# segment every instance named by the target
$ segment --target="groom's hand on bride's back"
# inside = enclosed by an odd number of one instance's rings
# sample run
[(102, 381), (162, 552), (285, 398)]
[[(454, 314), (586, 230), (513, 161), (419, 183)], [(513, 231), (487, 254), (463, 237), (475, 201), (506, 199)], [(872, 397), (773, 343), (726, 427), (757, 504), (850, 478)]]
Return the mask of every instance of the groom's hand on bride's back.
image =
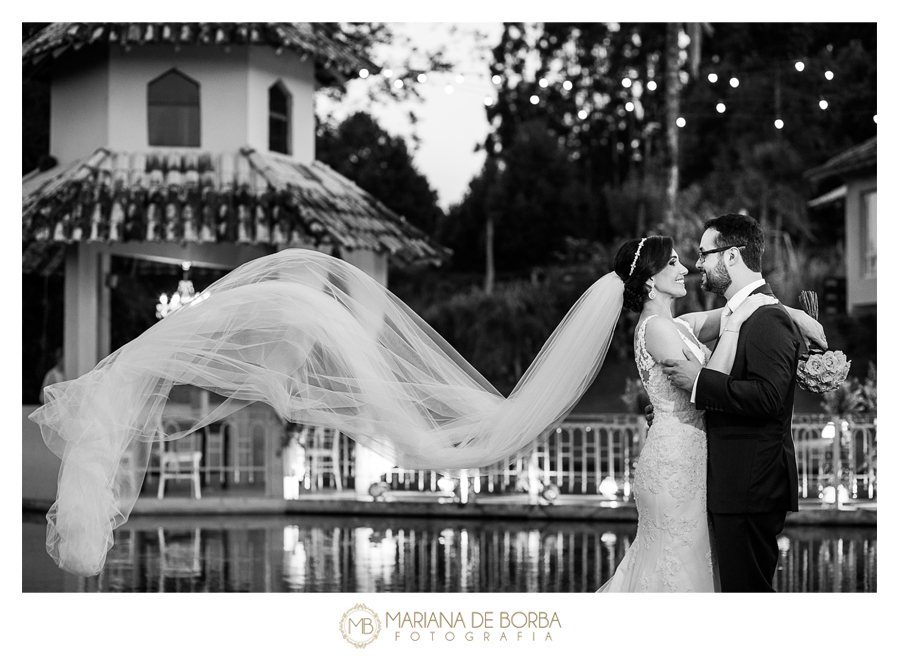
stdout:
[(660, 362), (667, 379), (675, 386), (688, 391), (692, 390), (697, 377), (703, 366), (691, 350), (684, 348), (683, 351), (686, 360), (664, 359)]
[(644, 411), (648, 427), (652, 426), (653, 418), (654, 418), (653, 405), (649, 403), (644, 409)]

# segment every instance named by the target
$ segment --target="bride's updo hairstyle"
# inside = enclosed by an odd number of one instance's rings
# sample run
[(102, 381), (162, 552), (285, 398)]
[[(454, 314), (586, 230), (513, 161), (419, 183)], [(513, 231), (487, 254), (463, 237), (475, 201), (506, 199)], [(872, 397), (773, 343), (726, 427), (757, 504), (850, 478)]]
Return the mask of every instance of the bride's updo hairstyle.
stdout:
[(666, 236), (649, 236), (645, 238), (629, 240), (620, 247), (615, 259), (614, 271), (624, 282), (623, 308), (635, 312), (640, 312), (647, 298), (646, 281), (665, 267), (671, 257), (674, 246), (673, 238)]

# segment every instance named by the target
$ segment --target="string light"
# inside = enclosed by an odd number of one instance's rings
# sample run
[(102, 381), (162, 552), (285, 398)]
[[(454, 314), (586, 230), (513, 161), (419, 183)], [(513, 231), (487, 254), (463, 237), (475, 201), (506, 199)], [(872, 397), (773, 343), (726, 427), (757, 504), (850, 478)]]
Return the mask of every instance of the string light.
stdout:
[[(656, 91), (660, 84), (655, 80), (642, 80), (632, 72), (621, 80), (624, 89), (634, 89), (634, 97), (639, 97), (642, 84), (650, 91)], [(565, 79), (560, 83), (551, 83), (545, 76), (536, 81), (542, 90), (558, 84), (564, 91), (571, 91), (574, 87), (572, 80)], [(404, 87), (404, 75), (396, 73), (392, 68), (384, 68), (381, 72), (386, 79), (394, 78), (392, 86), (398, 90)], [(623, 106), (619, 106), (617, 114), (624, 119), (626, 112), (636, 112), (640, 110), (636, 101), (627, 101)], [(430, 77), (424, 72), (418, 72), (413, 79), (414, 72), (409, 71), (405, 76), (411, 84), (412, 79), (424, 85)], [(731, 88), (736, 89), (741, 84), (737, 76), (725, 76)], [(483, 102), (486, 107), (496, 106), (496, 99), (490, 96), (483, 96)], [(500, 86), (503, 82), (503, 77), (499, 74), (491, 74), (490, 79), (493, 84)], [(577, 112), (578, 119), (585, 120), (590, 116), (590, 110), (582, 109)], [(707, 73), (707, 78), (710, 83), (717, 83), (720, 77), (716, 72)], [(720, 100), (716, 105), (716, 111), (723, 115), (727, 109), (725, 103)], [(798, 59), (793, 65), (799, 73), (805, 70), (805, 63)], [(537, 106), (540, 102), (540, 98), (536, 93), (528, 97), (531, 104)], [(829, 107), (829, 102), (820, 96), (818, 104), (823, 111)], [(464, 83), (466, 76), (462, 73), (456, 73), (455, 82), (459, 85)], [(686, 126), (686, 120), (682, 117), (678, 117), (675, 123), (680, 129)], [(359, 77), (365, 79), (371, 75), (367, 69), (359, 69)], [(444, 89), (447, 94), (455, 93), (454, 84), (446, 84)], [(826, 80), (833, 80), (834, 74), (830, 69), (823, 72)], [(689, 82), (689, 77), (686, 71), (679, 71), (682, 82)], [(785, 126), (781, 118), (775, 120), (775, 127), (780, 130)], [(475, 77), (488, 77), (476, 72)], [(625, 121), (619, 121), (619, 126), (626, 126)], [(873, 121), (877, 124), (877, 115), (873, 115)]]

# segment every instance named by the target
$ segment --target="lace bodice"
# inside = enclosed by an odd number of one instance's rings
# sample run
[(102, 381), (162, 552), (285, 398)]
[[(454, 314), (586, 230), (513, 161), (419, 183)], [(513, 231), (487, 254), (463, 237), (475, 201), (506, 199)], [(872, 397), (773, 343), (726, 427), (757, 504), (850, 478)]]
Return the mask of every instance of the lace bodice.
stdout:
[[(661, 367), (647, 350), (645, 337), (648, 321), (657, 316), (653, 315), (646, 318), (640, 325), (635, 336), (635, 360), (642, 382), (654, 408), (654, 422), (664, 421), (669, 417), (703, 428), (703, 413), (697, 411), (690, 401), (690, 393), (671, 385)], [(708, 361), (711, 353), (694, 335), (688, 323), (675, 317), (674, 322), (683, 327), (686, 331), (678, 330), (683, 343), (690, 348), (701, 363), (705, 365)]]

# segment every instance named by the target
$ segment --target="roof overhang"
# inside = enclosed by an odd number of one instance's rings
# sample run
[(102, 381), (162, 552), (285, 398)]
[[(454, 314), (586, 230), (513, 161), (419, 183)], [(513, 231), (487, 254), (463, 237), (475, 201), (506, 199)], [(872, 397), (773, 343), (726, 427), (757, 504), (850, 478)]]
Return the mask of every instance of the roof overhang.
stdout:
[(214, 153), (195, 150), (171, 149), (142, 152), (118, 152), (102, 148), (86, 158), (22, 177), (23, 269), (29, 271), (28, 249), (46, 254), (35, 267), (46, 268), (48, 246), (88, 241), (111, 242), (230, 243), (323, 248), (329, 246), (386, 253), (394, 262), (443, 264), (452, 253), (358, 186), (321, 162), (300, 163), (287, 156), (244, 148), (236, 153)]
[(829, 205), (845, 198), (847, 193), (847, 185), (842, 185), (808, 202), (807, 205), (810, 208), (814, 208)]

